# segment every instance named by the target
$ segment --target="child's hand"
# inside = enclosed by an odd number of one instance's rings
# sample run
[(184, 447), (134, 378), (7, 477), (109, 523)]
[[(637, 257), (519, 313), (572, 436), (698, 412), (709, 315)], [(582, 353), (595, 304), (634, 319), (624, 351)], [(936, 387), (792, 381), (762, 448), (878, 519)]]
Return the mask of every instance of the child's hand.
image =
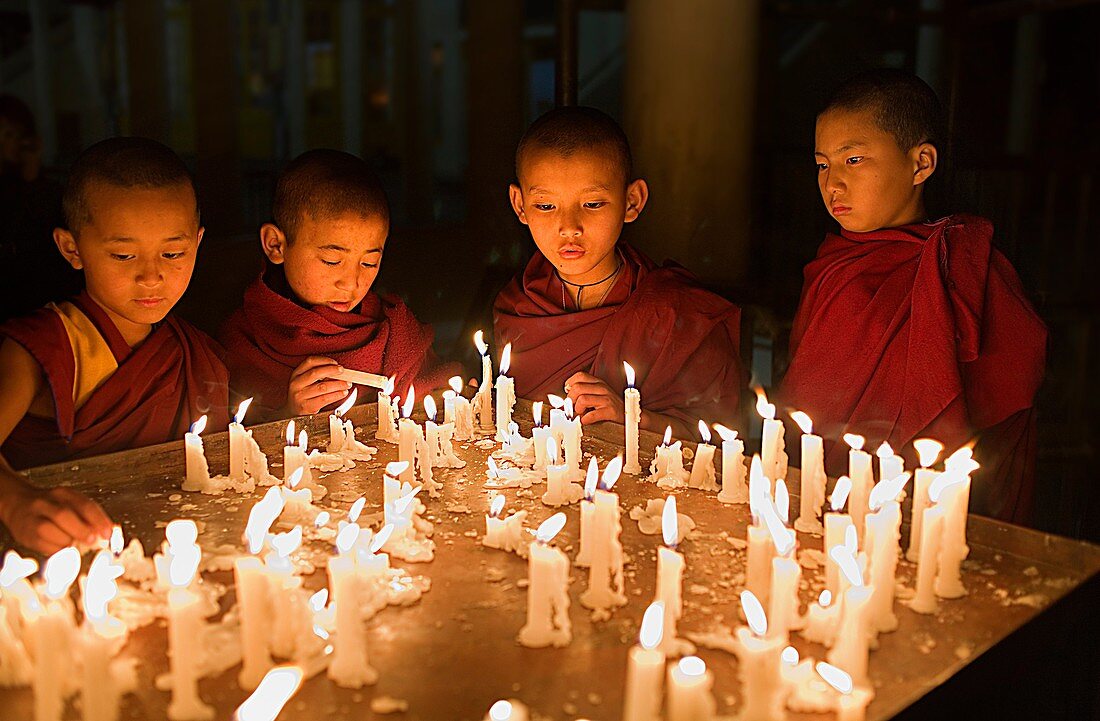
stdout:
[(333, 378), (335, 374), (341, 370), (341, 366), (331, 358), (316, 356), (311, 356), (296, 368), (292, 374), (289, 383), (286, 409), (290, 415), (298, 415), (315, 414), (323, 408), (344, 399), (352, 387), (351, 383)]
[(99, 505), (82, 494), (67, 488), (39, 489), (23, 483), (10, 485), (3, 501), (1, 519), (18, 544), (47, 555), (74, 544), (94, 544), (99, 538), (109, 539), (112, 529), (112, 521)]
[(568, 397), (572, 399), (575, 412), (585, 425), (601, 421), (612, 421), (623, 423), (625, 419), (624, 401), (622, 392), (613, 390), (602, 380), (588, 373), (577, 372), (564, 383)]

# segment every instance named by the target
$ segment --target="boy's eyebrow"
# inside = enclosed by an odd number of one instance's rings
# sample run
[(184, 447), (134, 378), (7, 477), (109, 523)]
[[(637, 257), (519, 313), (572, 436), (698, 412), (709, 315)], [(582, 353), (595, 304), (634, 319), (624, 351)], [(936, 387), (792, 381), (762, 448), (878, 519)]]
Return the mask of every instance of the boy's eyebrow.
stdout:
[[(111, 243), (129, 243), (138, 242), (137, 238), (125, 236), (115, 236), (108, 239), (106, 242)], [(161, 239), (161, 242), (170, 242), (182, 240), (187, 240), (190, 236), (184, 233), (166, 237)]]
[[(834, 153), (839, 153), (858, 148), (865, 147), (866, 143), (862, 141), (854, 140), (853, 141), (849, 141), (834, 150)], [(815, 155), (825, 155), (826, 153), (820, 150), (815, 150)]]
[[(336, 244), (327, 244), (319, 247), (320, 250), (333, 250), (348, 253), (346, 252), (351, 252), (349, 248)], [(380, 253), (384, 250), (380, 246), (375, 248), (367, 249), (364, 253)]]

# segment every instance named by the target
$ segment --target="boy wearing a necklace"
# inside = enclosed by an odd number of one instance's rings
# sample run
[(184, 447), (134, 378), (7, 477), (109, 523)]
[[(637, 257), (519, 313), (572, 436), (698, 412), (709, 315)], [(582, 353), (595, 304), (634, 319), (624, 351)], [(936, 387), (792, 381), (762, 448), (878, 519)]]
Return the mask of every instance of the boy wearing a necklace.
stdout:
[(519, 221), (528, 226), (538, 250), (525, 269), (500, 292), (494, 305), (494, 324), (498, 347), (511, 341), (517, 395), (535, 400), (566, 389), (583, 423), (623, 419), (624, 360), (635, 368), (643, 404), (641, 427), (660, 433), (670, 424), (679, 437), (692, 437), (698, 421), (731, 423), (738, 415), (738, 395), (743, 384), (739, 354), (740, 308), (702, 288), (692, 273), (670, 261), (660, 267), (620, 237), (625, 223), (633, 223), (642, 212), (650, 193), (644, 179), (634, 177), (629, 143), (615, 120), (591, 107), (558, 108), (539, 118), (524, 135), (516, 152), (516, 182), (510, 186), (510, 201)]

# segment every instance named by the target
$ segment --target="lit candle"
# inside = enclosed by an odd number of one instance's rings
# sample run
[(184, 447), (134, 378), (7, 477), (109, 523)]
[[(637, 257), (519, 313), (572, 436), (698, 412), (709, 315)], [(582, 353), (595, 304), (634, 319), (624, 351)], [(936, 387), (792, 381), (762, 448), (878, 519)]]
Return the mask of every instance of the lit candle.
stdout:
[(845, 543), (849, 528), (854, 529), (853, 521), (850, 515), (842, 512), (843, 507), (848, 499), (851, 488), (851, 480), (846, 476), (841, 476), (838, 480), (830, 497), (830, 503), (833, 513), (826, 513), (824, 517), (825, 525), (824, 546), (823, 550), (826, 554), (826, 587), (834, 596), (838, 596), (839, 584), (839, 568), (828, 554), (831, 548)]
[(864, 721), (866, 713), (866, 708), (874, 696), (873, 692), (863, 687), (855, 687), (851, 676), (841, 669), (824, 662), (819, 662), (816, 667), (818, 674), (834, 689), (840, 694), (837, 700), (837, 721)]
[(625, 448), (626, 458), (623, 471), (628, 474), (637, 475), (641, 473), (641, 468), (639, 460), (639, 429), (641, 408), (640, 401), (640, 392), (635, 386), (635, 372), (632, 366), (624, 360), (623, 364), (626, 381), (626, 387), (624, 391), (624, 397), (625, 417), (624, 421), (625, 435)]
[(329, 583), (335, 606), (336, 635), (333, 647), (332, 659), (327, 672), (328, 677), (339, 686), (347, 688), (357, 688), (377, 682), (378, 674), (369, 664), (366, 629), (361, 609), (364, 581), (359, 571), (355, 556), (351, 551), (358, 538), (360, 530), (358, 525), (350, 523), (338, 533), (336, 541), (338, 556), (329, 559), (328, 566)]
[(498, 700), (491, 706), (484, 720), (485, 721), (529, 721), (530, 716), (527, 707), (519, 701), (515, 699), (508, 700)]
[(532, 431), (532, 438), (535, 457), (533, 469), (539, 471), (544, 471), (547, 465), (547, 446), (552, 441), (550, 429), (542, 424), (543, 401), (537, 401), (532, 404), (532, 412), (534, 424)]
[(514, 380), (506, 375), (510, 367), (511, 343), (507, 343), (501, 356), (498, 377), (496, 383), (496, 441), (505, 441), (509, 434), (509, 425), (512, 420), (512, 412), (515, 402)]
[(328, 419), (330, 436), (327, 449), (329, 453), (338, 453), (345, 449), (349, 439), (344, 426), (343, 415), (355, 404), (357, 397), (357, 389), (353, 388), (347, 399), (330, 414)]
[(111, 660), (127, 631), (125, 625), (109, 614), (109, 604), (117, 594), (118, 588), (115, 580), (124, 573), (121, 565), (116, 562), (113, 553), (105, 550), (95, 554), (84, 583), (82, 598), (85, 620), (82, 636), (82, 669), (81, 702), (83, 718), (87, 721), (115, 721), (122, 689), (112, 673)]
[(574, 417), (572, 399), (566, 398), (565, 407), (566, 421), (561, 425), (562, 445), (564, 453), (564, 463), (568, 470), (568, 475), (571, 480), (575, 479), (579, 480), (581, 476), (580, 465), (582, 456), (581, 439), (583, 434), (581, 422), (579, 417)]
[(407, 483), (412, 483), (415, 479), (415, 466), (417, 450), (423, 441), (423, 434), (419, 426), (410, 417), (415, 405), (415, 389), (410, 386), (408, 395), (402, 406), (402, 417), (399, 423), (399, 461), (408, 463), (401, 475), (400, 480)]
[(920, 614), (934, 614), (938, 609), (938, 603), (935, 592), (935, 582), (939, 566), (940, 550), (943, 539), (943, 527), (946, 514), (946, 509), (938, 504), (943, 488), (957, 480), (947, 475), (938, 475), (930, 484), (927, 490), (929, 505), (922, 511), (921, 536), (920, 541), (915, 593), (909, 604), (911, 609)]
[(910, 473), (904, 472), (893, 478), (881, 482), (872, 489), (869, 500), (870, 512), (866, 518), (865, 549), (868, 556), (872, 593), (869, 611), (869, 626), (873, 632), (891, 632), (897, 629), (898, 622), (893, 610), (900, 535), (901, 511), (898, 499), (910, 477)]
[(819, 436), (813, 434), (812, 420), (805, 412), (795, 411), (790, 414), (802, 430), (801, 443), (801, 483), (799, 516), (795, 524), (795, 529), (804, 533), (821, 534), (823, 530), (820, 519), (824, 502), (827, 476), (824, 468), (823, 439)]
[(173, 721), (213, 719), (215, 710), (204, 703), (199, 696), (198, 685), (202, 660), (202, 642), (206, 602), (191, 588), (201, 560), (201, 550), (197, 544), (197, 528), (193, 521), (172, 521), (165, 530), (168, 543), (168, 580), (171, 587), (168, 594), (168, 651), (171, 674), (171, 698), (167, 714)]
[(849, 513), (856, 528), (857, 535), (861, 548), (863, 542), (864, 520), (868, 510), (869, 495), (874, 484), (872, 455), (862, 450), (865, 440), (861, 435), (846, 433), (844, 439), (851, 449), (849, 453), (849, 477), (851, 481), (851, 490), (848, 503)]
[(592, 527), (592, 521), (595, 511), (595, 506), (593, 499), (599, 479), (599, 473), (597, 459), (593, 456), (590, 460), (586, 475), (586, 480), (584, 486), (584, 497), (580, 503), (580, 548), (574, 563), (577, 567), (589, 567), (591, 558), (591, 548), (594, 543), (594, 531)]
[(251, 509), (245, 531), (245, 535), (251, 555), (239, 557), (234, 563), (235, 585), (240, 623), (242, 658), (242, 667), (238, 677), (239, 684), (245, 690), (254, 690), (273, 665), (270, 653), (268, 637), (269, 625), (272, 616), (271, 591), (264, 565), (257, 555), (263, 548), (269, 528), (282, 509), (284, 500), (273, 487), (264, 498)]
[(5, 554), (3, 565), (0, 569), (0, 687), (17, 687), (31, 684), (34, 677), (34, 667), (28, 647), (32, 640), (26, 635), (24, 618), (30, 618), (40, 606), (36, 592), (26, 579), (38, 570), (38, 563), (32, 559), (25, 559), (12, 549)]
[(768, 402), (762, 388), (757, 387), (755, 390), (757, 397), (756, 409), (763, 421), (761, 453), (764, 473), (769, 480), (773, 481), (786, 476), (788, 460), (785, 450), (785, 430), (782, 422), (775, 418), (775, 405)]
[(553, 438), (548, 438), (547, 443), (547, 455), (548, 459), (547, 472), (547, 490), (543, 495), (541, 500), (544, 504), (555, 507), (572, 503), (580, 500), (584, 494), (584, 489), (578, 484), (569, 482), (570, 468), (567, 464), (556, 464), (557, 447)]
[(850, 586), (844, 593), (840, 619), (834, 643), (827, 656), (828, 662), (844, 670), (861, 684), (866, 684), (870, 637), (868, 625), (868, 608), (872, 590), (865, 586), (859, 567), (849, 547), (835, 547), (829, 550), (830, 557), (837, 561), (843, 574)]
[(662, 444), (656, 448), (654, 460), (651, 465), (651, 474), (648, 481), (657, 483), (659, 488), (672, 489), (686, 486), (689, 479), (689, 473), (684, 469), (683, 464), (682, 444), (679, 440), (671, 444), (671, 427), (667, 426)]
[(482, 379), (481, 384), (475, 396), (475, 407), (474, 412), (478, 416), (480, 427), (485, 430), (494, 428), (493, 417), (493, 399), (492, 395), (493, 387), (491, 361), (488, 355), (488, 346), (485, 342), (483, 332), (479, 330), (475, 333), (474, 341), (482, 360)]
[(68, 684), (73, 668), (72, 646), (75, 630), (71, 607), (68, 600), (68, 592), (80, 569), (80, 555), (76, 548), (70, 546), (52, 555), (45, 563), (43, 570), (44, 582), (44, 608), (36, 598), (29, 608), (25, 632), (29, 640), (28, 646), (34, 658), (34, 672), (32, 683), (36, 721), (59, 721), (63, 717)]
[(660, 644), (661, 651), (666, 655), (678, 655), (685, 644), (677, 636), (677, 624), (682, 615), (682, 580), (685, 563), (684, 556), (675, 550), (678, 538), (678, 519), (675, 496), (669, 495), (666, 500), (662, 513), (662, 533), (664, 545), (658, 548), (656, 587), (655, 600), (664, 603), (664, 628)]
[(395, 377), (391, 376), (384, 387), (377, 395), (377, 406), (378, 426), (376, 435), (377, 439), (393, 443), (398, 441), (397, 409), (392, 396), (394, 388)]
[(831, 646), (833, 642), (839, 617), (839, 604), (832, 603), (833, 595), (827, 588), (820, 593), (817, 601), (809, 605), (804, 629), (801, 635), (808, 641), (821, 644), (827, 647)]
[(621, 456), (616, 456), (605, 468), (599, 487), (594, 493), (592, 514), (590, 521), (590, 534), (593, 538), (590, 544), (589, 585), (580, 598), (582, 605), (595, 611), (593, 615), (594, 621), (608, 618), (610, 608), (626, 605), (627, 599), (624, 593), (623, 564), (623, 550), (620, 539), (621, 531), (620, 512), (617, 495), (611, 490), (621, 474), (623, 461)]
[(919, 558), (924, 512), (930, 505), (929, 494), (929, 486), (939, 474), (930, 467), (935, 464), (944, 446), (937, 441), (930, 439), (917, 439), (912, 443), (918, 454), (920, 467), (916, 471), (914, 479), (914, 494), (912, 502), (909, 543), (906, 558), (911, 562), (917, 562)]
[(776, 554), (771, 561), (771, 574), (768, 599), (769, 632), (786, 646), (789, 641), (789, 631), (800, 626), (799, 603), (798, 590), (802, 575), (799, 563), (793, 558), (795, 547), (795, 534), (778, 523), (771, 523), (768, 528)]
[(772, 491), (770, 482), (764, 474), (764, 467), (759, 454), (754, 454), (750, 463), (748, 488), (750, 516), (753, 525), (759, 525), (761, 518), (761, 508), (772, 502)]
[(945, 509), (943, 529), (943, 538), (939, 553), (939, 564), (935, 584), (936, 596), (949, 599), (960, 598), (968, 593), (961, 579), (961, 563), (968, 556), (969, 548), (966, 542), (966, 529), (971, 481), (970, 474), (979, 467), (973, 460), (971, 448), (963, 447), (945, 461), (945, 474), (957, 479), (942, 489), (939, 502)]
[(884, 441), (875, 452), (879, 460), (879, 482), (886, 481), (896, 478), (904, 472), (904, 459), (900, 456), (896, 455), (888, 442)]
[(780, 658), (786, 643), (781, 637), (768, 633), (768, 622), (762, 604), (750, 590), (743, 590), (740, 595), (742, 607), (748, 626), (737, 629), (737, 652), (741, 685), (742, 708), (740, 718), (746, 721), (767, 721), (784, 718), (784, 686)]
[(737, 431), (728, 428), (721, 424), (714, 424), (714, 428), (722, 438), (722, 486), (717, 498), (721, 503), (747, 503), (749, 498), (744, 457), (744, 442), (737, 438)]
[(295, 605), (298, 596), (297, 590), (301, 585), (301, 579), (296, 577), (290, 556), (302, 543), (302, 527), (296, 525), (290, 532), (276, 534), (269, 539), (273, 550), (265, 556), (265, 568), (269, 583), (272, 605), (270, 646), (272, 653), (279, 657), (294, 658), (297, 639), (295, 635), (296, 630), (294, 621), (298, 611)]
[(715, 717), (716, 705), (711, 691), (713, 684), (713, 675), (707, 670), (704, 662), (696, 656), (686, 656), (670, 667), (668, 675), (667, 697), (668, 707), (667, 721), (711, 721)]
[(702, 441), (696, 445), (695, 457), (688, 483), (688, 487), (710, 491), (715, 491), (719, 490), (716, 480), (716, 476), (713, 459), (716, 448), (710, 444), (711, 434), (708, 426), (704, 421), (698, 420), (698, 427)]
[(644, 614), (639, 635), (639, 643), (629, 650), (625, 689), (623, 721), (659, 721), (662, 697), (663, 671), (666, 657), (659, 649), (664, 623), (664, 604), (656, 600), (649, 606)]
[(482, 540), (482, 545), (491, 548), (520, 553), (522, 556), (526, 551), (523, 523), (528, 515), (527, 511), (520, 511), (503, 519), (500, 518), (505, 502), (505, 496), (498, 495), (493, 498), (490, 506), (489, 513), (485, 516), (486, 528), (486, 533)]
[(470, 401), (462, 395), (462, 379), (456, 376), (451, 378), (449, 382), (455, 394), (453, 399), (454, 411), (454, 438), (459, 441), (468, 441), (473, 439), (473, 411)]
[(435, 422), (437, 407), (433, 397), (429, 395), (424, 398), (426, 419), (423, 437), (417, 439), (417, 456), (420, 462), (420, 473), (421, 483), (429, 492), (432, 497), (440, 497), (443, 484), (434, 480), (433, 467), (442, 462), (441, 429)]
[(182, 488), (186, 491), (195, 491), (200, 490), (210, 482), (210, 476), (208, 464), (204, 454), (204, 449), (201, 435), (207, 424), (207, 416), (203, 415), (193, 423), (189, 431), (185, 435), (185, 457), (186, 479)]
[(295, 444), (295, 425), (293, 420), (288, 422), (286, 433), (286, 444), (283, 449), (284, 483), (288, 482), (298, 469), (302, 469), (301, 481), (308, 485), (312, 484), (312, 474), (310, 470), (307, 452), (308, 444), (308, 437), (304, 428), (299, 433)]
[(745, 581), (745, 588), (750, 591), (763, 603), (768, 603), (775, 550), (772, 534), (769, 529), (762, 525), (749, 525), (747, 529), (747, 547)]
[(244, 481), (247, 475), (246, 471), (247, 447), (246, 440), (247, 432), (242, 422), (248, 409), (254, 398), (248, 398), (240, 404), (233, 420), (228, 426), (229, 440), (229, 477), (235, 481)]
[(564, 553), (548, 544), (565, 525), (566, 517), (564, 513), (557, 513), (542, 523), (536, 533), (536, 542), (530, 548), (528, 560), (529, 564), (527, 602), (527, 621), (518, 634), (518, 642), (524, 646), (534, 648), (550, 646), (561, 647), (569, 644), (571, 637), (571, 623), (569, 617), (569, 562)]

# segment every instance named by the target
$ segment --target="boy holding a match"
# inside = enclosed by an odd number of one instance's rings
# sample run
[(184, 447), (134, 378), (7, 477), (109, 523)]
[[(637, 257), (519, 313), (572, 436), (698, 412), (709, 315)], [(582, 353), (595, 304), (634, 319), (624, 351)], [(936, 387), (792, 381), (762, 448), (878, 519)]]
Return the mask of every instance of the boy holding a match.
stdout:
[[(940, 105), (932, 89), (916, 76), (899, 71), (879, 69), (844, 83), (817, 118), (815, 148), (820, 193), (828, 211), (841, 227), (839, 234), (829, 234), (805, 272), (805, 284), (791, 334), (792, 359), (782, 386), (782, 404), (807, 412), (827, 437), (838, 438), (847, 430), (907, 451), (915, 438), (929, 436), (954, 449), (977, 437), (975, 457), (983, 466), (973, 485), (975, 507), (984, 513), (1025, 520), (1034, 479), (1035, 433), (1034, 397), (1044, 375), (1047, 330), (1026, 297), (1014, 268), (992, 244), (992, 223), (976, 216), (954, 215), (930, 222), (922, 195), (942, 156), (943, 136)], [(836, 442), (828, 456), (833, 473), (843, 470), (846, 447)]]
[(641, 427), (660, 433), (670, 424), (680, 437), (693, 437), (697, 421), (732, 423), (738, 414), (738, 396), (743, 383), (739, 356), (740, 308), (704, 289), (690, 272), (672, 262), (659, 266), (620, 237), (624, 225), (638, 219), (648, 199), (647, 182), (634, 176), (629, 143), (615, 120), (593, 108), (567, 107), (553, 110), (538, 119), (521, 139), (516, 156), (517, 182), (510, 186), (511, 204), (520, 222), (528, 226), (538, 250), (522, 272), (499, 293), (494, 306), (494, 323), (498, 346), (511, 341), (514, 355), (513, 370), (517, 395), (534, 399), (566, 389), (583, 423), (624, 420), (624, 360), (636, 369), (642, 400)]
[(170, 149), (154, 141), (138, 138), (112, 138), (88, 148), (73, 165), (63, 200), (66, 228), (54, 230), (55, 245), (73, 268), (83, 271), (86, 291), (69, 301), (53, 303), (25, 317), (10, 320), (0, 327), (0, 519), (18, 542), (38, 552), (50, 553), (69, 545), (107, 537), (112, 529), (109, 519), (95, 502), (68, 488), (38, 489), (13, 470), (182, 438), (190, 423), (205, 413), (218, 425), (227, 422), (228, 378), (219, 347), (209, 337), (169, 313), (189, 285), (202, 233), (193, 182), (184, 164)]
[(222, 329), (221, 339), (226, 348), (234, 393), (253, 398), (258, 415), (268, 419), (316, 413), (343, 400), (362, 375), (344, 373), (345, 369), (395, 378), (395, 392), (403, 396), (415, 385), (419, 395), (445, 385), (447, 378), (460, 372), (458, 364), (439, 364), (431, 349), (433, 329), (419, 322), (399, 298), (372, 292), (389, 232), (389, 206), (379, 180), (362, 159), (336, 150), (314, 150), (297, 157), (279, 176), (273, 206), (274, 222), (265, 223), (260, 230), (260, 243), (267, 260), (263, 274), (246, 289), (243, 306), (232, 315)]

